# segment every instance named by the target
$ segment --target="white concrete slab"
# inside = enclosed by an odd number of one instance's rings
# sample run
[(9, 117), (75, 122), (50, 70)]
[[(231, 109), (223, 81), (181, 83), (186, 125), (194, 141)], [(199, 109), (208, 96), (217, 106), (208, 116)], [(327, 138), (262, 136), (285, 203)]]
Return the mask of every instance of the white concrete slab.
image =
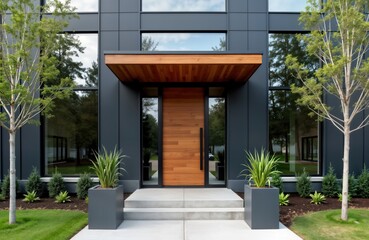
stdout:
[(269, 239), (278, 240), (302, 240), (299, 237), (283, 225), (281, 223), (280, 229), (274, 230), (251, 230), (247, 224), (242, 220), (227, 221), (221, 220), (215, 220), (211, 221), (203, 220), (200, 221), (195, 220), (191, 221), (185, 221), (185, 236), (184, 240), (205, 240), (203, 239), (220, 240), (228, 239), (235, 240), (271, 240)]
[(124, 239), (135, 240), (205, 240), (209, 239), (214, 240), (224, 240), (226, 239), (233, 240), (301, 240), (301, 238), (280, 223), (280, 229), (272, 230), (251, 230), (247, 224), (242, 220), (199, 220), (177, 221), (135, 221), (125, 220), (117, 230), (91, 230), (86, 227), (71, 239), (74, 240), (99, 240), (103, 239), (110, 240), (120, 240)]
[(132, 240), (183, 240), (184, 232), (184, 226), (183, 221), (125, 221), (115, 230), (91, 230), (86, 227), (71, 239), (74, 240), (121, 240), (123, 239)]

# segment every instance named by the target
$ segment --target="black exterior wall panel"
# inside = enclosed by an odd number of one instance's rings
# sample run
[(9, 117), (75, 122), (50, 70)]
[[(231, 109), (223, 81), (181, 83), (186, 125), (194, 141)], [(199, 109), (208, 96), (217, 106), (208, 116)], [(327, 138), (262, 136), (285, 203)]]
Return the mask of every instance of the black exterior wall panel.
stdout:
[(102, 13), (101, 15), (101, 19), (100, 23), (101, 31), (118, 31), (119, 29), (119, 14), (117, 13), (108, 13), (106, 14)]
[(227, 28), (227, 13), (141, 13), (141, 30), (146, 31), (225, 31)]
[[(267, 31), (268, 28), (267, 23), (267, 14), (259, 13), (249, 13), (248, 16), (248, 30), (251, 31)], [(250, 51), (251, 49), (254, 51), (251, 47)], [(265, 47), (263, 50), (265, 51)], [(265, 35), (265, 32), (264, 33)]]
[(79, 13), (79, 18), (74, 18), (70, 20), (69, 25), (65, 30), (65, 31), (72, 32), (97, 32), (98, 30), (99, 19), (97, 13)]
[(125, 51), (136, 51), (140, 50), (141, 44), (139, 31), (122, 31), (118, 33), (120, 38), (119, 46), (120, 50)]
[(248, 4), (248, 12), (251, 13), (264, 13), (268, 12), (268, 0), (247, 0)]
[(114, 13), (119, 12), (119, 3), (123, 1), (119, 0), (100, 0), (101, 4), (100, 13)]
[(139, 12), (140, 10), (140, 4), (141, 0), (120, 0), (119, 3), (119, 8), (120, 12)]
[(131, 30), (136, 31), (140, 28), (139, 19), (137, 16), (137, 13), (126, 13), (122, 14), (122, 12), (119, 17), (119, 29), (122, 30)]
[[(40, 157), (42, 156), (41, 151), (41, 134), (39, 126), (31, 125), (27, 125), (22, 128), (21, 134), (21, 138), (22, 144), (21, 143), (22, 171), (22, 175), (20, 179), (27, 179), (31, 172), (34, 167), (41, 173), (41, 165), (46, 161)], [(37, 119), (41, 118), (38, 115), (36, 118)]]
[(229, 30), (238, 30), (245, 31), (247, 30), (248, 20), (248, 14), (244, 13), (230, 13), (229, 16)]
[[(237, 12), (247, 12), (248, 10), (248, 0), (228, 0), (228, 12), (232, 12), (230, 13)], [(257, 2), (256, 0), (255, 2)]]
[(119, 45), (118, 41), (119, 37), (118, 32), (101, 31), (99, 44), (100, 48), (99, 66), (100, 70), (99, 75), (99, 102), (100, 106), (99, 117), (99, 126), (100, 130), (99, 143), (100, 147), (104, 147), (108, 150), (111, 150), (119, 146), (119, 121), (118, 123), (119, 104), (118, 91), (120, 82), (107, 66), (105, 65), (104, 58), (104, 51), (112, 50), (115, 51), (118, 49)]
[(246, 31), (228, 31), (228, 46), (229, 51), (236, 52), (236, 51), (247, 52), (248, 50), (248, 32)]
[(300, 13), (269, 13), (269, 31), (274, 32), (284, 32), (289, 31), (293, 32), (300, 31), (304, 31), (303, 26), (299, 23), (298, 19), (300, 15), (298, 14)]

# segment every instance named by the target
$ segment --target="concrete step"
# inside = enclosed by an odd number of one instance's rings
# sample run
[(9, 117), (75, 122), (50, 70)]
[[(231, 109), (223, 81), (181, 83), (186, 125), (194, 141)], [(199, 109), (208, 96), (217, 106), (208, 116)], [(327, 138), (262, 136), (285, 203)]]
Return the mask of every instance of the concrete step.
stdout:
[(244, 220), (244, 208), (124, 208), (124, 216), (125, 220)]
[(243, 200), (231, 190), (223, 188), (195, 189), (188, 189), (140, 189), (136, 191), (129, 197), (125, 201), (125, 207), (128, 208), (243, 208)]

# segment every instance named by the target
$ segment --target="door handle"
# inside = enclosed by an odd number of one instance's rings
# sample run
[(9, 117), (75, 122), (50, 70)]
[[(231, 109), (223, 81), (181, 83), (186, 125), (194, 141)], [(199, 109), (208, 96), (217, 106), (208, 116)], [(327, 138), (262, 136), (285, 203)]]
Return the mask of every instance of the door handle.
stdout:
[(203, 144), (204, 146), (203, 141), (203, 128), (200, 128), (200, 170), (203, 170)]

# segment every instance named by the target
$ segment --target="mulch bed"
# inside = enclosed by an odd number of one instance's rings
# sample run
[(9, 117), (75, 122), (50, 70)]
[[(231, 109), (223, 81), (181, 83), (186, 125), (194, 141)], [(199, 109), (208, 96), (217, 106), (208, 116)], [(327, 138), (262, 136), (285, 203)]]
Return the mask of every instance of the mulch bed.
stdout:
[[(334, 209), (341, 209), (341, 202), (336, 198), (327, 198), (326, 203), (320, 205), (310, 204), (310, 198), (302, 198), (295, 194), (291, 194), (289, 198), (289, 206), (280, 206), (280, 221), (288, 227), (291, 225), (293, 219), (297, 216), (302, 215), (306, 213), (319, 211), (323, 210)], [(17, 209), (54, 209), (73, 210), (77, 210), (87, 212), (87, 203), (83, 200), (77, 198), (76, 196), (72, 195), (71, 198), (71, 202), (61, 204), (55, 203), (55, 199), (47, 198), (43, 198), (39, 201), (34, 203), (26, 203), (21, 200), (23, 199), (17, 199)], [(350, 208), (369, 208), (369, 199), (355, 198), (349, 203)], [(0, 204), (0, 210), (8, 209), (9, 205), (9, 201), (2, 201)], [(125, 192), (125, 199), (131, 194)], [(238, 193), (239, 196), (243, 198), (243, 193)]]

